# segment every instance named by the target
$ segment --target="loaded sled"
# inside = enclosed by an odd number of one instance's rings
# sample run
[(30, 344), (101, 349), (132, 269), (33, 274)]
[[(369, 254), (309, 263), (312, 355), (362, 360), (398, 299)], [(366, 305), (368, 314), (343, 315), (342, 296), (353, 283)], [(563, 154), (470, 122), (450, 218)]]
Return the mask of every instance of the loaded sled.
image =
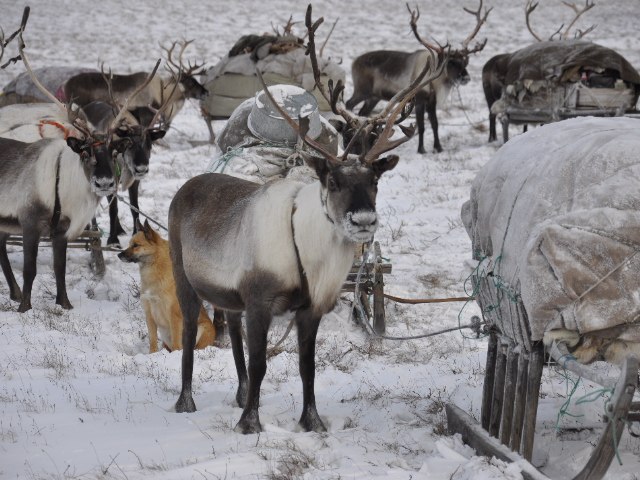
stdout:
[(627, 115), (639, 115), (636, 105), (640, 91), (640, 75), (628, 61), (614, 50), (583, 40), (555, 40), (536, 43), (510, 54), (505, 61), (504, 83), (501, 98), (492, 105), (491, 112), (499, 118), (502, 124), (504, 142), (509, 138), (508, 128), (510, 124), (543, 124), (581, 116), (598, 116), (607, 117)]
[[(480, 453), (520, 464), (524, 479), (547, 478), (532, 466), (540, 386), (547, 355), (558, 367), (600, 385), (612, 393), (605, 407), (605, 423), (600, 438), (582, 469), (572, 478), (593, 480), (603, 478), (615, 456), (627, 424), (640, 421), (640, 403), (637, 398), (640, 339), (640, 302), (636, 299), (640, 269), (640, 209), (634, 200), (640, 175), (638, 120), (627, 118), (581, 118), (541, 127), (507, 142), (474, 179), (470, 200), (463, 206), (462, 218), (472, 242), (474, 259), (479, 263), (473, 275), (476, 298), (490, 332), (479, 423), (457, 405), (446, 406), (450, 433), (460, 433), (465, 441)], [(601, 360), (613, 372), (619, 364), (619, 376), (611, 378), (590, 363)]]

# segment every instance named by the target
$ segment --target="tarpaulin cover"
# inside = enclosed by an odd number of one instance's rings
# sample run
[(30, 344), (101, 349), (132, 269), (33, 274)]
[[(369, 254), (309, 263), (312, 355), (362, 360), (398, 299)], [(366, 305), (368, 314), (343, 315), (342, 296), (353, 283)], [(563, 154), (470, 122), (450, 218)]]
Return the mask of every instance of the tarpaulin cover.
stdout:
[(546, 125), (509, 140), (481, 170), (473, 182), (470, 198), (462, 207), (462, 219), (472, 242), (474, 259), (490, 262), (497, 279), (520, 295), (530, 321), (532, 340), (540, 340), (547, 330), (563, 328), (583, 333), (618, 327), (620, 340), (640, 341), (640, 149), (640, 120), (626, 117), (610, 118), (583, 117)]

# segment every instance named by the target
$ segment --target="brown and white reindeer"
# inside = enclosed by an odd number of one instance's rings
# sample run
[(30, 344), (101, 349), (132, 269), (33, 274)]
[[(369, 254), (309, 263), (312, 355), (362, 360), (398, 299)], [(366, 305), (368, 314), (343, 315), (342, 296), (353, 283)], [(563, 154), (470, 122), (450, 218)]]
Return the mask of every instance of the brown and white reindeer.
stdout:
[[(53, 246), (53, 263), (57, 287), (56, 303), (67, 309), (73, 308), (67, 296), (65, 281), (67, 242), (80, 234), (91, 220), (101, 197), (113, 193), (116, 187), (114, 157), (124, 146), (126, 140), (116, 140), (92, 130), (75, 112), (58, 101), (57, 106), (67, 114), (67, 119), (81, 136), (77, 137), (72, 132), (64, 139), (43, 139), (30, 144), (11, 139), (0, 138), (0, 264), (9, 286), (11, 299), (20, 301), (19, 313), (31, 309), (31, 293), (36, 271), (36, 260), (40, 236), (47, 233), (51, 238)], [(8, 236), (12, 234), (23, 235), (23, 289), (19, 288), (10, 265), (6, 248)], [(24, 24), (18, 36), (20, 56), (27, 70), (32, 71), (24, 50)], [(32, 81), (46, 92), (34, 75)], [(55, 97), (47, 91), (53, 102)]]
[(464, 7), (464, 11), (475, 16), (477, 20), (474, 30), (462, 43), (462, 49), (453, 50), (423, 41), (417, 30), (417, 22), (420, 16), (418, 9), (413, 11), (407, 6), (411, 14), (410, 25), (415, 36), (426, 49), (409, 52), (386, 50), (368, 52), (356, 58), (352, 65), (352, 75), (354, 86), (353, 96), (346, 102), (347, 108), (352, 109), (361, 102), (365, 102), (358, 114), (369, 115), (380, 100), (388, 100), (404, 87), (412, 82), (424, 66), (432, 51), (436, 51), (440, 61), (446, 64), (442, 73), (416, 95), (415, 108), (419, 137), (418, 153), (425, 153), (424, 142), (424, 112), (428, 114), (434, 137), (434, 149), (438, 152), (443, 151), (438, 134), (437, 105), (444, 102), (452, 88), (460, 84), (465, 85), (470, 79), (466, 68), (471, 54), (481, 51), (486, 43), (486, 39), (469, 49), (471, 42), (485, 22), (492, 8), (486, 9), (482, 15), (483, 0), (475, 12)]
[[(299, 125), (287, 115), (264, 87), (269, 99), (316, 155), (301, 154), (318, 175), (318, 180), (309, 184), (283, 179), (260, 185), (223, 174), (202, 174), (187, 181), (174, 196), (169, 211), (169, 237), (176, 288), (184, 320), (181, 394), (175, 406), (176, 412), (192, 412), (196, 409), (192, 394), (193, 353), (196, 335), (198, 314), (203, 299), (225, 312), (239, 383), (235, 399), (244, 410), (235, 430), (244, 433), (261, 432), (258, 409), (261, 383), (266, 371), (267, 332), (274, 315), (294, 310), (298, 336), (300, 373), (303, 386), (303, 409), (299, 423), (305, 431), (326, 431), (316, 408), (314, 389), (316, 336), (321, 318), (334, 307), (343, 283), (352, 264), (354, 243), (371, 241), (378, 223), (375, 206), (378, 180), (383, 173), (395, 167), (399, 159), (394, 155), (382, 155), (410, 139), (414, 129), (406, 129), (401, 138), (392, 139), (394, 122), (423, 83), (433, 78), (428, 74), (385, 110), (384, 126), (377, 140), (366, 153), (358, 156), (345, 152), (340, 158), (307, 136), (308, 119), (298, 118)], [(249, 364), (247, 373), (241, 330), (241, 313), (246, 313)], [(315, 29), (322, 22), (320, 18), (308, 32), (311, 46)]]
[[(505, 87), (505, 78), (513, 56), (513, 52), (509, 53), (499, 54), (489, 59), (482, 68), (482, 81), (483, 89), (489, 112), (489, 142), (497, 140), (496, 127), (496, 114), (491, 111), (493, 104), (501, 98)], [(592, 0), (585, 0), (585, 5), (581, 9), (574, 3), (562, 2), (575, 12), (575, 16), (563, 31), (564, 24), (561, 24), (559, 28), (548, 37), (547, 41), (574, 39), (579, 39), (591, 32), (596, 27), (593, 25), (584, 30), (578, 29), (571, 38), (570, 33), (571, 29), (582, 15), (595, 6)], [(533, 30), (530, 20), (530, 16), (537, 7), (539, 3), (532, 0), (528, 0), (525, 6), (525, 20), (527, 28), (537, 42), (544, 42), (543, 38)], [(527, 130), (526, 123), (523, 128), (523, 132)], [(516, 64), (513, 68), (517, 68)]]
[[(166, 64), (172, 75), (168, 79), (157, 76), (139, 93), (129, 107), (133, 109), (137, 107), (151, 107), (159, 110), (164, 105), (165, 123), (169, 126), (175, 115), (179, 112), (187, 98), (200, 99), (207, 95), (207, 91), (195, 78), (203, 72), (203, 64), (184, 63), (183, 56), (186, 49), (193, 41), (173, 42), (170, 48), (165, 48), (167, 55)], [(127, 75), (120, 75), (114, 74), (106, 78), (103, 72), (84, 72), (70, 78), (65, 84), (64, 89), (65, 99), (82, 107), (96, 100), (108, 102), (113, 98), (121, 104), (129, 97), (134, 90), (146, 80), (148, 73), (140, 72)], [(179, 51), (177, 59), (173, 59), (174, 51), (179, 45)]]
[[(166, 98), (164, 103), (157, 109), (143, 106), (132, 108), (137, 96), (150, 84), (158, 68), (160, 59), (146, 81), (127, 97), (124, 105), (118, 105), (117, 101), (113, 94), (111, 79), (109, 75), (103, 73), (108, 86), (110, 102), (94, 101), (83, 107), (82, 111), (97, 131), (111, 132), (118, 138), (128, 138), (127, 148), (116, 159), (120, 171), (119, 188), (128, 191), (133, 221), (133, 232), (137, 230), (139, 215), (138, 195), (140, 182), (148, 173), (152, 147), (154, 142), (164, 137), (166, 130), (164, 113), (170, 104), (170, 98)], [(109, 205), (110, 231), (106, 244), (119, 246), (118, 235), (124, 233), (118, 217), (118, 200), (117, 195), (109, 195)]]

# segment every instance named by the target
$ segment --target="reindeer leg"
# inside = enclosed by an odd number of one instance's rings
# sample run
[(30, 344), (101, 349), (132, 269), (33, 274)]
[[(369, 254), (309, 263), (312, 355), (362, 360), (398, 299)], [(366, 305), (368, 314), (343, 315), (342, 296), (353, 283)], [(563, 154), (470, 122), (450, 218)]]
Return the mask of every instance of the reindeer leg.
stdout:
[(375, 107), (379, 102), (379, 98), (374, 97), (370, 97), (370, 98), (365, 99), (364, 103), (358, 114), (358, 115), (363, 116), (367, 116), (373, 111)]
[(133, 220), (133, 232), (136, 233), (137, 231), (136, 225), (137, 225), (139, 218), (139, 204), (138, 199), (140, 180), (135, 180), (128, 190), (129, 198), (131, 205), (131, 212)]
[(416, 95), (415, 106), (415, 110), (416, 120), (418, 128), (418, 136), (419, 142), (418, 149), (418, 153), (425, 154), (426, 152), (424, 145), (424, 133), (425, 129), (424, 120), (426, 100), (425, 96), (423, 92), (418, 92)]
[(245, 407), (247, 402), (248, 388), (248, 377), (245, 360), (242, 336), (241, 312), (235, 312), (225, 311), (224, 314), (228, 327), (232, 350), (238, 377), (238, 387), (236, 395), (236, 401), (241, 408)]
[(309, 309), (297, 310), (295, 317), (298, 335), (299, 357), (299, 369), (303, 387), (303, 411), (299, 423), (302, 428), (306, 431), (325, 432), (326, 428), (317, 412), (315, 401), (314, 385), (315, 377), (315, 346), (317, 333), (321, 317), (313, 315)]
[(33, 283), (37, 272), (37, 266), (36, 262), (40, 237), (40, 233), (38, 229), (34, 227), (28, 228), (23, 227), (23, 293), (22, 300), (18, 308), (18, 312), (23, 313), (31, 309), (31, 295)]
[(258, 413), (261, 383), (266, 372), (266, 360), (267, 332), (272, 319), (271, 312), (258, 303), (247, 307), (246, 313), (247, 323), (247, 344), (249, 352), (249, 377), (247, 401), (240, 419), (234, 429), (236, 432), (245, 434), (252, 433), (258, 433), (262, 431)]
[(22, 293), (15, 279), (8, 257), (6, 245), (9, 235), (4, 233), (0, 233), (0, 264), (10, 290), (10, 299), (16, 301), (22, 301)]
[(438, 123), (436, 109), (436, 100), (435, 95), (431, 95), (431, 97), (426, 103), (426, 109), (433, 133), (434, 139), (434, 149), (439, 153), (443, 151), (440, 143), (438, 131)]
[(67, 240), (63, 232), (56, 232), (53, 236), (52, 240), (53, 252), (53, 263), (56, 282), (57, 295), (56, 296), (56, 304), (61, 305), (63, 309), (72, 309), (73, 307), (69, 300), (67, 295), (65, 278), (66, 272), (66, 264)]
[(172, 252), (172, 259), (174, 276), (176, 284), (176, 292), (179, 302), (183, 318), (182, 351), (182, 389), (178, 400), (175, 405), (175, 411), (179, 413), (196, 411), (196, 407), (192, 395), (192, 382), (194, 351), (197, 333), (197, 322), (201, 306), (201, 301), (193, 288), (188, 281), (183, 266), (180, 246), (178, 244), (178, 248), (174, 248)]
[(497, 139), (496, 128), (496, 114), (490, 113), (489, 116), (489, 138), (488, 142), (492, 142), (496, 140)]
[(116, 246), (121, 249), (121, 246), (118, 237), (119, 234), (125, 233), (121, 226), (118, 216), (118, 201), (116, 195), (108, 195), (109, 207), (110, 231), (107, 243), (108, 246)]

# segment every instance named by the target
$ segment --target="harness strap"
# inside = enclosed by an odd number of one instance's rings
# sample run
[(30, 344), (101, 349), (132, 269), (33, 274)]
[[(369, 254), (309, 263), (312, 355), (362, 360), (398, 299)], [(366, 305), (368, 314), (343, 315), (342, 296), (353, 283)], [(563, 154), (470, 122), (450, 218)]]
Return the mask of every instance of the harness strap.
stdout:
[(296, 211), (297, 210), (295, 204), (292, 207), (291, 219), (292, 237), (294, 248), (295, 250), (298, 269), (301, 281), (301, 294), (304, 299), (303, 304), (298, 308), (307, 308), (311, 303), (308, 280), (302, 264), (300, 255), (299, 250), (297, 244), (295, 240), (295, 230), (293, 218)]
[(56, 169), (55, 190), (55, 194), (54, 207), (52, 217), (50, 223), (50, 237), (53, 238), (55, 231), (58, 227), (61, 215), (61, 205), (59, 192), (60, 174), (60, 154), (57, 159)]
[(62, 124), (54, 120), (50, 120), (42, 119), (39, 123), (38, 128), (41, 138), (44, 138), (44, 125), (51, 125), (58, 128), (63, 132), (65, 141), (69, 136), (71, 131)]

